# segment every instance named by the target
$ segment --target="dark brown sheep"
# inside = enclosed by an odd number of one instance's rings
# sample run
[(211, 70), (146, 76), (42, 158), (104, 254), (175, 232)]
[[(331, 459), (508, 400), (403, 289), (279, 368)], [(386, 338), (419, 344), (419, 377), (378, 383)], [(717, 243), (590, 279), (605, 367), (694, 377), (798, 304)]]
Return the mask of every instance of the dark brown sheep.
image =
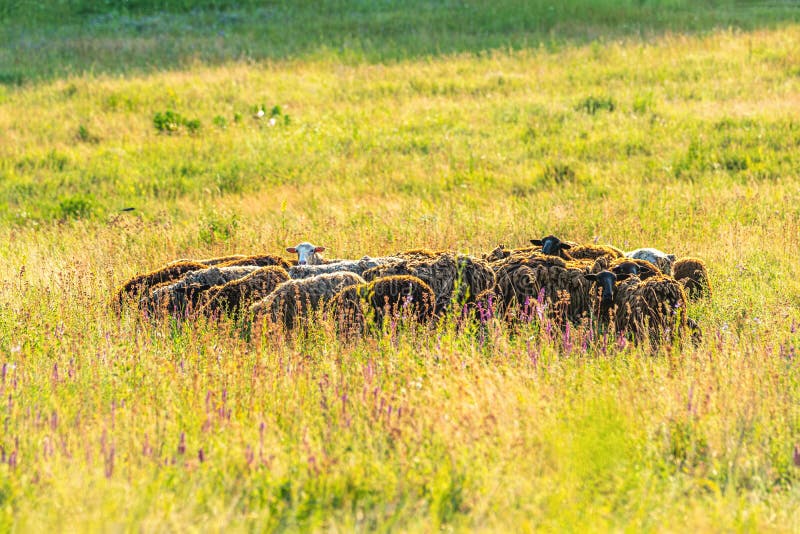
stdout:
[(531, 243), (536, 246), (540, 246), (543, 254), (550, 255), (559, 256), (567, 260), (595, 260), (604, 256), (612, 259), (625, 256), (623, 251), (610, 245), (580, 244), (570, 242), (562, 241), (555, 236), (551, 235), (541, 239), (532, 239)]
[(169, 314), (175, 316), (183, 316), (197, 309), (200, 299), (204, 293), (210, 289), (247, 276), (260, 268), (255, 266), (234, 266), (224, 267), (214, 266), (186, 273), (180, 278), (153, 288), (142, 296), (139, 301), (140, 308), (148, 311), (155, 316), (161, 316)]
[(266, 317), (271, 323), (281, 325), (287, 330), (291, 330), (307, 321), (309, 315), (322, 307), (346, 287), (365, 283), (364, 279), (356, 274), (349, 272), (336, 272), (298, 280), (290, 279), (278, 285), (269, 295), (253, 304), (249, 309), (252, 316), (256, 319)]
[(435, 302), (435, 294), (428, 284), (416, 277), (407, 275), (380, 277), (368, 283), (348, 287), (338, 293), (331, 303), (331, 309), (339, 331), (344, 334), (366, 333), (369, 319), (376, 325), (381, 325), (386, 317), (409, 318), (421, 323), (429, 322), (434, 318)]
[(279, 284), (288, 280), (289, 276), (284, 268), (277, 266), (268, 266), (259, 269), (242, 278), (234, 280), (220, 286), (213, 287), (202, 294), (198, 304), (198, 313), (205, 315), (236, 312), (269, 295)]
[(291, 264), (285, 259), (278, 256), (267, 254), (259, 255), (245, 256), (229, 260), (217, 265), (221, 267), (238, 266), (261, 266), (259, 267), (276, 266), (286, 270), (290, 269)]
[(695, 300), (707, 296), (711, 296), (712, 291), (708, 271), (704, 262), (698, 258), (690, 257), (686, 257), (674, 262), (672, 266), (673, 273), (673, 277), (683, 285), (690, 299)]
[(131, 278), (124, 283), (116, 290), (113, 301), (115, 306), (120, 306), (126, 298), (138, 298), (142, 294), (151, 289), (163, 284), (178, 280), (184, 275), (189, 272), (206, 269), (206, 265), (198, 262), (188, 261), (183, 261), (169, 264), (165, 266), (147, 273), (135, 276)]
[(442, 252), (435, 256), (420, 254), (416, 260), (403, 260), (378, 266), (364, 272), (364, 278), (368, 281), (387, 276), (408, 275), (419, 277), (432, 288), (436, 296), (436, 313), (443, 313), (454, 301), (467, 303), (481, 292), (494, 286), (495, 278), (493, 271), (484, 260), (464, 255), (457, 255), (451, 252)]
[[(591, 271), (598, 272), (605, 269), (609, 270), (618, 275), (623, 274), (634, 275), (643, 280), (661, 273), (656, 266), (645, 260), (626, 258), (623, 257), (610, 260), (606, 258), (601, 258), (595, 261), (595, 265)], [(598, 268), (599, 265), (604, 265), (603, 269)]]
[(504, 315), (510, 318), (515, 317), (511, 309), (516, 308), (524, 313), (529, 313), (535, 302), (541, 300), (542, 311), (546, 310), (548, 315), (562, 323), (567, 319), (576, 322), (588, 315), (589, 305), (589, 290), (590, 284), (583, 275), (590, 273), (594, 262), (584, 261), (568, 261), (556, 256), (539, 255), (527, 259), (506, 262), (496, 273), (497, 285), (498, 306)]
[(687, 331), (688, 326), (687, 307), (688, 300), (682, 285), (672, 277), (659, 274), (642, 281), (637, 276), (617, 275), (608, 270), (598, 273), (587, 274), (585, 278), (600, 285), (602, 308), (601, 319), (608, 320), (613, 319), (616, 332), (629, 332), (636, 341), (650, 340), (655, 346), (665, 339), (671, 339), (675, 336)]

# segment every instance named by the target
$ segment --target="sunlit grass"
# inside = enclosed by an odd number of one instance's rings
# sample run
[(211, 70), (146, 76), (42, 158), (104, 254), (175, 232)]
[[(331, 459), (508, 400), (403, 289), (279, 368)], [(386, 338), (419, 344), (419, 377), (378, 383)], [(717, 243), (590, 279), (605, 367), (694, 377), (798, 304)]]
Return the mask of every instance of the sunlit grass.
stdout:
[[(666, 23), (645, 34), (609, 32), (615, 18), (595, 11), (606, 39), (593, 39), (587, 14), (575, 34), (544, 46), (495, 47), (493, 31), (461, 41), (452, 27), (439, 51), (423, 43), (360, 41), (364, 55), (319, 46), (325, 35), (261, 56), (155, 60), (156, 54), (123, 30), (117, 38), (135, 62), (117, 69), (101, 61), (92, 73), (89, 44), (70, 75), (53, 66), (60, 44), (45, 48), (45, 63), (23, 71), (22, 85), (0, 85), (0, 418), (0, 530), (197, 529), (390, 530), (796, 530), (800, 497), (794, 448), (800, 441), (800, 381), (797, 366), (798, 298), (800, 95), (797, 25), (774, 28), (722, 29), (707, 21), (693, 35)], [(356, 341), (340, 341), (327, 321), (298, 337), (242, 327), (234, 321), (149, 321), (131, 308), (115, 314), (109, 300), (121, 281), (174, 259), (238, 253), (279, 253), (302, 237), (326, 246), (330, 257), (355, 257), (425, 247), (481, 254), (501, 243), (517, 247), (551, 232), (573, 240), (609, 242), (626, 249), (649, 246), (705, 259), (715, 294), (689, 306), (704, 331), (703, 342), (650, 350), (574, 328), (569, 336), (540, 324), (460, 324), (453, 316), (431, 328), (404, 327)], [(179, 10), (149, 23), (168, 30), (199, 16)], [(36, 24), (30, 29), (73, 40), (76, 30)], [(113, 17), (146, 17), (135, 12), (110, 17), (98, 34), (125, 26)], [(653, 7), (685, 18), (684, 3)], [(310, 21), (307, 5), (280, 15)], [(371, 29), (378, 14), (365, 4), (361, 17)], [(621, 20), (643, 14), (625, 3)]]

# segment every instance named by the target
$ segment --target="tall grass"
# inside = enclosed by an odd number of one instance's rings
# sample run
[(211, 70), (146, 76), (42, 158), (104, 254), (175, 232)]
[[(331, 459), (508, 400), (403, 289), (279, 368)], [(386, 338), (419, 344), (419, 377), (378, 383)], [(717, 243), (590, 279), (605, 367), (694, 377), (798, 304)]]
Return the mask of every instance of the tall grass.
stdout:
[[(0, 431), (0, 531), (127, 529), (344, 530), (797, 530), (800, 432), (798, 236), (798, 38), (791, 7), (711, 3), (691, 16), (686, 3), (563, 3), (554, 7), (553, 26), (529, 29), (549, 8), (543, 3), (304, 3), (231, 6), (133, 3), (102, 13), (77, 13), (83, 3), (43, 3), (43, 12), (62, 17), (63, 26), (46, 24), (28, 3), (6, 15), (0, 69), (21, 79), (0, 87)], [(705, 332), (701, 344), (648, 349), (574, 328), (568, 335), (541, 323), (400, 327), (360, 340), (341, 342), (325, 320), (298, 337), (258, 329), (249, 337), (232, 321), (149, 321), (131, 308), (115, 314), (108, 301), (121, 281), (173, 259), (282, 250), (304, 237), (326, 246), (331, 256), (357, 257), (419, 247), (448, 248), (479, 254), (502, 242), (514, 247), (550, 233), (581, 241), (610, 242), (626, 249), (647, 245), (707, 260), (715, 294), (689, 307)], [(197, 27), (222, 15), (234, 17), (225, 30), (236, 43), (215, 45)], [(717, 28), (728, 16), (744, 20), (741, 28)], [(255, 29), (262, 15), (271, 21), (261, 37)], [(178, 53), (159, 55), (176, 42)]]

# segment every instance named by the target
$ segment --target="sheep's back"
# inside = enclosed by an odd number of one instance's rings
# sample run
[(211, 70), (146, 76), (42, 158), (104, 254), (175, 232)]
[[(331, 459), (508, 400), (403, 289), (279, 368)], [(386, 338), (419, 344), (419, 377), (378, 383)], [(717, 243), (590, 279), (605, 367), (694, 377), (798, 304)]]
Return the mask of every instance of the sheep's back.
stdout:
[(704, 262), (700, 258), (686, 257), (678, 260), (673, 263), (673, 277), (683, 285), (687, 294), (690, 299), (697, 299), (706, 296), (710, 296), (712, 292), (708, 270)]

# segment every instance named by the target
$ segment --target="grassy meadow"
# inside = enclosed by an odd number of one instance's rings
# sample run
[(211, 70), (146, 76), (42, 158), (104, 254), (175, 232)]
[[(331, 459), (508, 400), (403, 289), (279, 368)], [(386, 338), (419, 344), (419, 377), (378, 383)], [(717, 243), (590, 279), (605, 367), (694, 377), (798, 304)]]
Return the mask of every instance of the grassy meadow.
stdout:
[[(75, 0), (20, 2), (0, 3), (0, 504), (0, 532), (277, 530), (304, 531), (800, 531), (800, 261), (800, 7), (794, 2), (574, 1), (398, 1), (256, 2), (131, 0), (121, 4)], [(576, 241), (611, 243), (625, 249), (649, 246), (707, 261), (714, 295), (691, 304), (690, 312), (704, 330), (703, 342), (650, 350), (577, 330), (564, 334), (539, 324), (439, 325), (432, 330), (404, 325), (358, 341), (340, 342), (326, 320), (302, 336), (244, 335), (233, 321), (149, 321), (130, 308), (117, 315), (108, 303), (116, 287), (130, 277), (176, 259), (240, 253), (278, 252), (305, 239), (326, 246), (331, 257), (358, 257), (423, 247), (481, 254), (501, 243), (517, 247), (550, 233)]]

